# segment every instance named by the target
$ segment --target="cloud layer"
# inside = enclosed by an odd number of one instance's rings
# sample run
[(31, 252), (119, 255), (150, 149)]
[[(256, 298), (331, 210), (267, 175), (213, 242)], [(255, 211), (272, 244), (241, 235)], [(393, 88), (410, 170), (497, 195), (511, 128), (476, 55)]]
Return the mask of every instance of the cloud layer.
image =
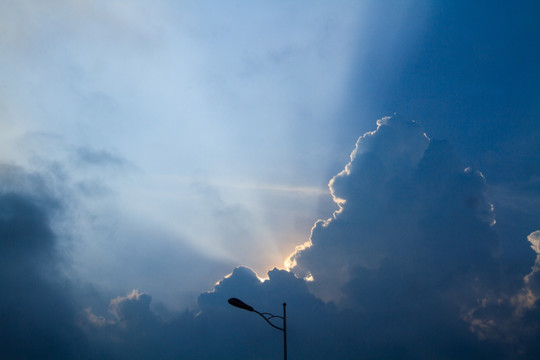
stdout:
[(36, 358), (37, 354), (57, 358), (182, 358), (189, 359), (276, 358), (281, 352), (281, 334), (252, 313), (233, 308), (226, 302), (229, 297), (240, 298), (260, 311), (281, 315), (283, 301), (287, 303), (289, 352), (292, 358), (448, 358), (535, 358), (538, 343), (539, 255), (539, 231), (531, 233), (528, 240), (536, 257), (531, 269), (515, 282), (515, 274), (507, 272), (500, 254), (500, 241), (494, 219), (494, 211), (486, 195), (486, 181), (479, 171), (463, 167), (447, 142), (430, 140), (417, 123), (387, 117), (378, 121), (376, 130), (360, 137), (345, 169), (329, 181), (330, 190), (338, 208), (330, 219), (318, 221), (314, 226), (309, 240), (289, 257), (291, 271), (272, 269), (264, 282), (250, 268), (238, 267), (210, 291), (199, 295), (197, 308), (176, 314), (158, 303), (154, 304), (150, 294), (137, 289), (109, 300), (90, 285), (67, 279), (60, 270), (64, 258), (52, 220), (61, 216), (66, 205), (54, 193), (45, 177), (10, 166), (1, 167), (2, 192), (0, 196), (1, 270), (0, 320), (7, 325), (0, 338), (2, 358)]

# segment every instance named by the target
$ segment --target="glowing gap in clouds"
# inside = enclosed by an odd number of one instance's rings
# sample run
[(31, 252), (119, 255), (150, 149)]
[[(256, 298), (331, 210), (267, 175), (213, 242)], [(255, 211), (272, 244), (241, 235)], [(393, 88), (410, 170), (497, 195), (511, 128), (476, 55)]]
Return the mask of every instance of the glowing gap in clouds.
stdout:
[(287, 185), (282, 185), (259, 183), (241, 183), (235, 184), (232, 183), (223, 185), (226, 187), (239, 188), (259, 190), (265, 191), (278, 192), (287, 192), (300, 194), (309, 196), (310, 195), (329, 195), (330, 191), (327, 189), (316, 187), (291, 186)]

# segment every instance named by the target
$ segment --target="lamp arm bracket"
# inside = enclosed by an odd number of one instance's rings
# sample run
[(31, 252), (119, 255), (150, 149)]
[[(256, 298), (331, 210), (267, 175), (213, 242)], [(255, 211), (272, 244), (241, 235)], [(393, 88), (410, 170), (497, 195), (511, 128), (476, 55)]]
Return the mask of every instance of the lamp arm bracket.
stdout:
[(261, 313), (255, 310), (253, 311), (255, 312), (263, 318), (268, 324), (277, 329), (281, 331), (284, 331), (284, 329), (275, 325), (271, 322), (270, 323), (270, 319), (275, 318), (279, 318), (284, 319), (282, 318), (284, 317), (275, 315), (268, 313)]

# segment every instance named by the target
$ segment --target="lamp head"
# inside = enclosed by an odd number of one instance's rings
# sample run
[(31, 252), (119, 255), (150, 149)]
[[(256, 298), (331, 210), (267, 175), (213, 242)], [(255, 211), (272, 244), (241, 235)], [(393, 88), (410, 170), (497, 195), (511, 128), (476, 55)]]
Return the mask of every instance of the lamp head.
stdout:
[(233, 306), (249, 311), (254, 311), (253, 307), (250, 306), (246, 304), (242, 301), (236, 298), (230, 298), (229, 300), (228, 298), (228, 303)]

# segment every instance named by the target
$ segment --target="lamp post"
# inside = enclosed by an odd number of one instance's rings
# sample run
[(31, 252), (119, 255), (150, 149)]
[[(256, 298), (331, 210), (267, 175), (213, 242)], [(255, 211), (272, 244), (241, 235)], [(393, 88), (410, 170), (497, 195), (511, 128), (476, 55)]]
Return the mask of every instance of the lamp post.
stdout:
[[(262, 317), (268, 324), (277, 329), (283, 332), (284, 354), (284, 360), (287, 360), (287, 349), (286, 328), (286, 302), (283, 303), (283, 316), (274, 315), (269, 313), (262, 313), (256, 310), (251, 306), (246, 304), (242, 301), (236, 298), (230, 298), (227, 302), (231, 305), (247, 311), (254, 312)], [(273, 324), (270, 320), (274, 318), (279, 318), (283, 320), (283, 327), (279, 327)]]

